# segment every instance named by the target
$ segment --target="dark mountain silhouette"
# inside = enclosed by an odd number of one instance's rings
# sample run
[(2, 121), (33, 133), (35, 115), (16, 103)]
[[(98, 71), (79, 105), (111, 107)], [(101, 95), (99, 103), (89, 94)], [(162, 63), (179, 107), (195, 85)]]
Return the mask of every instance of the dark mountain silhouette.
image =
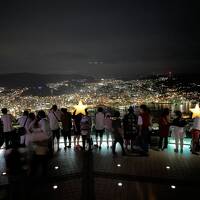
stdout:
[(3, 87), (11, 88), (28, 87), (39, 87), (39, 86), (43, 87), (48, 83), (53, 83), (66, 80), (72, 81), (75, 80), (79, 80), (86, 79), (86, 81), (92, 81), (95, 79), (92, 77), (84, 75), (72, 74), (43, 74), (25, 73), (11, 73), (9, 74), (0, 74), (0, 86)]

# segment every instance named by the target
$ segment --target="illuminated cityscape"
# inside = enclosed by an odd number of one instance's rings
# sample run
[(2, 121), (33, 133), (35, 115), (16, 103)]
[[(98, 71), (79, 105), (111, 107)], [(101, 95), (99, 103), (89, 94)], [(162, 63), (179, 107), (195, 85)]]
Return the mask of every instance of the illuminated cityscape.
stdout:
[(200, 61), (200, 50), (199, 8), (198, 1), (178, 0), (159, 1), (139, 0), (130, 1), (112, 0), (89, 1), (85, 0), (68, 1), (58, 0), (39, 1), (35, 0), (19, 0), (15, 1), (1, 1), (0, 10), (0, 200), (141, 200), (185, 200), (196, 199), (199, 195), (200, 181), (200, 73), (199, 69)]
[[(18, 116), (24, 110), (36, 111), (42, 109), (46, 110), (50, 109), (53, 104), (57, 104), (60, 107), (67, 107), (71, 111), (73, 110), (73, 106), (77, 104), (81, 100), (90, 108), (95, 108), (100, 105), (107, 107), (119, 109), (120, 108), (125, 110), (127, 108), (131, 105), (138, 106), (143, 103), (148, 104), (162, 104), (179, 105), (181, 110), (187, 113), (192, 104), (199, 101), (199, 91), (194, 92), (191, 87), (191, 91), (185, 90), (185, 86), (181, 86), (171, 87), (167, 86), (170, 78), (166, 76), (158, 76), (160, 77), (123, 81), (125, 80), (107, 79), (97, 79), (93, 81), (82, 80), (70, 81), (64, 81), (52, 83), (48, 83), (46, 86), (51, 90), (51, 95), (43, 96), (38, 92), (39, 95), (30, 95), (32, 94), (24, 95), (30, 89), (26, 87), (19, 89), (8, 89), (5, 87), (0, 87), (0, 106), (1, 108), (5, 107), (9, 109), (12, 114)], [(60, 95), (53, 95), (57, 91), (61, 88), (65, 91)], [(195, 87), (199, 87), (198, 83), (192, 83)], [(65, 93), (69, 87), (73, 89)], [(42, 90), (39, 86), (38, 91)], [(184, 109), (183, 106), (187, 106)]]

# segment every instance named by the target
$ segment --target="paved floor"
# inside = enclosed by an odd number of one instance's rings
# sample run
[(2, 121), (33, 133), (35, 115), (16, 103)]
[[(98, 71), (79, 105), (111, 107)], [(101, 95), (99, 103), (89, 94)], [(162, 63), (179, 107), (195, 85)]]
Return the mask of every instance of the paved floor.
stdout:
[(61, 151), (57, 152), (49, 163), (48, 170), (48, 175), (46, 179), (36, 178), (33, 182), (25, 176), (21, 175), (17, 177), (9, 177), (3, 174), (5, 171), (5, 164), (3, 154), (3, 150), (0, 151), (0, 200), (5, 199), (45, 199), (58, 199), (62, 200), (67, 199), (88, 199), (105, 200), (109, 199), (122, 200), (130, 200), (134, 199), (143, 200), (177, 199), (179, 196), (182, 199), (191, 199), (192, 196), (199, 196), (200, 180), (200, 156), (190, 154), (189, 146), (185, 146), (183, 154), (178, 154), (173, 152), (173, 145), (169, 145), (168, 151), (157, 151), (151, 148), (149, 157), (140, 157), (138, 154), (129, 152), (127, 156), (121, 156), (120, 147), (117, 148), (117, 156), (113, 157), (110, 147), (108, 150), (105, 143), (101, 150), (97, 149), (93, 149), (92, 153), (76, 151), (72, 148), (65, 151), (62, 146)]

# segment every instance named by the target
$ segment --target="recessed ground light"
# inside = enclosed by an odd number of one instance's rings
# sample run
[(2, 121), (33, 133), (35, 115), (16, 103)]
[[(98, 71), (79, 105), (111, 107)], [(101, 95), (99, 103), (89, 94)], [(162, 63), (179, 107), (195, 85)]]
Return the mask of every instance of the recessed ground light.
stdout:
[(54, 185), (53, 188), (55, 190), (59, 187), (56, 185)]
[(123, 185), (120, 181), (118, 184), (119, 187), (122, 187)]
[(171, 189), (176, 189), (176, 186), (175, 185), (171, 185)]
[(59, 166), (55, 166), (54, 169), (57, 170), (59, 169)]
[(170, 166), (166, 166), (166, 169), (169, 170), (170, 168)]
[(121, 164), (117, 164), (117, 167), (121, 167)]

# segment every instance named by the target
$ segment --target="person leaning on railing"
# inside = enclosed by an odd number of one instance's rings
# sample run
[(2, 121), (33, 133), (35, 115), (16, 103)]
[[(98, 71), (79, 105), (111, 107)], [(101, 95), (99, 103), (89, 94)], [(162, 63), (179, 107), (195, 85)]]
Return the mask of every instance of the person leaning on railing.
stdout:
[(193, 154), (197, 154), (198, 149), (199, 145), (200, 131), (200, 117), (196, 117), (195, 119), (194, 117), (193, 125), (191, 129), (192, 140), (191, 145), (191, 151)]
[(16, 121), (16, 119), (10, 114), (8, 114), (8, 112), (7, 108), (4, 108), (1, 110), (3, 115), (2, 115), (1, 119), (3, 126), (3, 135), (5, 142), (5, 147), (6, 149), (10, 148), (16, 143), (15, 130), (12, 124), (12, 123)]
[(172, 135), (175, 139), (175, 143), (176, 149), (175, 147), (174, 152), (178, 153), (179, 149), (179, 140), (180, 142), (180, 152), (183, 153), (183, 142), (185, 134), (184, 128), (186, 125), (186, 121), (182, 118), (182, 114), (181, 111), (175, 111), (176, 118), (173, 120), (172, 125), (174, 128), (172, 134)]

